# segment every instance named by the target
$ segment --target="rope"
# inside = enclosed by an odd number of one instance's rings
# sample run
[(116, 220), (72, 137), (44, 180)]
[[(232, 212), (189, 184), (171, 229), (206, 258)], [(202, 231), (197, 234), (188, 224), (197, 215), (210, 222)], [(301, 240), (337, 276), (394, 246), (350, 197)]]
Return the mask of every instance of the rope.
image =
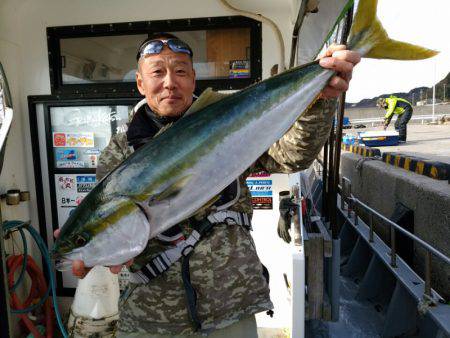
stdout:
[[(31, 226), (29, 222), (26, 222), (14, 220), (15, 221), (5, 221), (2, 225), (6, 233), (11, 231), (18, 230), (20, 231), (23, 242), (24, 252), (27, 252), (27, 243), (22, 229), (26, 229), (31, 235), (39, 248), (44, 261), (50, 284), (49, 288), (45, 285), (46, 292), (42, 294), (39, 302), (31, 306), (27, 305), (24, 309), (19, 304), (15, 310), (14, 308), (11, 312), (19, 315), (20, 316), (24, 315), (29, 322), (29, 318), (25, 315), (29, 312), (33, 311), (44, 304), (49, 296), (51, 290), (52, 294), (52, 298), (53, 306), (59, 328), (63, 337), (67, 338), (68, 336), (65, 330), (58, 307), (56, 292), (56, 285), (54, 276), (52, 272), (52, 266), (50, 256), (46, 245), (36, 230)], [(22, 273), (24, 270), (23, 264), (26, 266), (26, 271), (30, 274), (28, 270), (28, 264), (32, 265), (33, 263), (26, 262), (32, 258), (26, 254), (20, 255), (21, 259), (20, 263), (22, 264)], [(23, 272), (16, 283), (12, 282), (10, 285), (10, 293), (14, 295), (14, 289), (23, 279)], [(32, 332), (35, 337), (42, 337), (39, 332)], [(45, 284), (45, 279), (43, 273), (39, 272), (42, 276)], [(30, 267), (33, 274), (37, 273)], [(33, 284), (30, 292), (30, 296), (33, 289)], [(42, 280), (39, 285), (42, 286)], [(28, 322), (24, 319), (25, 324)]]
[[(23, 302), (20, 300), (15, 291), (10, 291), (11, 301), (11, 307), (15, 313), (17, 313), (33, 336), (37, 338), (43, 338), (33, 322), (28, 317), (25, 313), (30, 312), (26, 308), (30, 306), (36, 299), (40, 298), (38, 305), (44, 304), (46, 335), (47, 338), (53, 337), (53, 312), (50, 301), (48, 298), (48, 289), (43, 273), (39, 268), (31, 256), (17, 255), (7, 257), (8, 275), (8, 286), (12, 289), (14, 282), (14, 275), (17, 269), (25, 262), (26, 270), (32, 282), (27, 299)], [(14, 311), (16, 310), (23, 310), (21, 311)]]

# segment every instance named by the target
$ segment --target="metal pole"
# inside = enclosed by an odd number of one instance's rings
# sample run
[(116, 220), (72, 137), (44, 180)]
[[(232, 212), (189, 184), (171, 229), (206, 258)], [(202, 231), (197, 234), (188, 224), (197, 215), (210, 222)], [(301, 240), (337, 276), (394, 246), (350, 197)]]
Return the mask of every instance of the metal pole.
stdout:
[(336, 217), (333, 218), (333, 214), (336, 214), (335, 208), (333, 207), (331, 193), (332, 195), (333, 177), (332, 173), (334, 169), (333, 161), (334, 155), (333, 157), (334, 149), (334, 124), (329, 136), (328, 145), (329, 143), (328, 153), (328, 164), (327, 187), (327, 202), (326, 200), (327, 205), (328, 219), (331, 225), (332, 230), (332, 225)]
[(322, 182), (322, 213), (324, 216), (326, 222), (329, 221), (328, 204), (328, 158), (329, 142), (327, 141), (324, 146), (323, 155), (323, 161)]
[(436, 72), (436, 60), (434, 63), (434, 76), (433, 89), (432, 106), (432, 121), (435, 122), (435, 94)]
[(370, 217), (369, 219), (370, 225), (369, 242), (373, 243), (374, 242), (374, 238), (373, 223), (373, 213), (370, 213)]
[(392, 226), (390, 226), (391, 244), (391, 266), (395, 268), (396, 266), (397, 268), (396, 261), (396, 252), (395, 233), (395, 228)]
[(299, 10), (293, 30), (292, 37), (291, 52), (290, 59), (289, 68), (292, 68), (296, 64), (295, 59), (296, 52), (298, 39), (298, 35), (304, 19), (306, 12), (307, 5), (307, 1), (302, 1)]
[(293, 234), (294, 244), (297, 245), (302, 245), (301, 231), (300, 227), (303, 222), (302, 219), (302, 212), (301, 199), (299, 186), (300, 185), (296, 184), (292, 187), (292, 193), (295, 199), (295, 204), (296, 202), (297, 206), (295, 209), (295, 212), (293, 220), (294, 226), (293, 230)]
[(426, 249), (425, 258), (425, 286), (424, 295), (429, 296), (427, 297), (432, 297), (431, 292), (431, 255), (429, 251), (427, 250)]
[(331, 285), (330, 289), (331, 293), (331, 321), (339, 321), (340, 293), (340, 270), (341, 258), (340, 254), (341, 250), (341, 239), (337, 239), (332, 241), (332, 255), (331, 262), (332, 260), (331, 269)]
[(347, 190), (348, 188), (347, 195), (348, 195), (347, 200), (347, 217), (350, 218), (353, 204), (351, 199), (349, 198), (351, 195), (352, 191), (351, 187), (351, 183), (349, 182), (347, 182)]

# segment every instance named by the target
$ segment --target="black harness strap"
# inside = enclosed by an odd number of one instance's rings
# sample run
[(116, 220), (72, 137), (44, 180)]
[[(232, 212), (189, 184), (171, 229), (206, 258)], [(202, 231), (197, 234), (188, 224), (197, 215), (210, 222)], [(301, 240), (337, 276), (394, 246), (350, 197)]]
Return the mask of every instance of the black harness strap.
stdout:
[[(197, 294), (195, 289), (191, 283), (190, 276), (190, 272), (189, 261), (193, 251), (192, 249), (187, 255), (182, 257), (182, 278), (186, 296), (188, 312), (192, 322), (195, 331), (201, 330), (201, 322), (198, 317), (197, 308)], [(193, 229), (199, 233), (201, 238), (203, 238), (213, 228), (214, 224), (207, 219), (205, 219), (201, 221), (192, 221)]]
[(183, 284), (185, 291), (186, 298), (187, 304), (187, 308), (189, 316), (193, 325), (194, 331), (197, 331), (201, 329), (201, 322), (198, 317), (197, 308), (197, 294), (195, 289), (191, 283), (190, 279), (190, 275), (189, 260), (193, 252), (192, 250), (188, 255), (183, 257), (182, 262), (182, 276)]

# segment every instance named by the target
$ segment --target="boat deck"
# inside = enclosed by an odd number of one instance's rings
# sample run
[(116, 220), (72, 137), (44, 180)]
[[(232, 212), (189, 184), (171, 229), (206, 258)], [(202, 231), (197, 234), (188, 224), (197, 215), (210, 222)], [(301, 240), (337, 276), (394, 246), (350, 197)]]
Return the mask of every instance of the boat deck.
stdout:
[(382, 330), (384, 317), (380, 312), (376, 310), (373, 304), (368, 301), (355, 300), (359, 286), (349, 278), (341, 276), (340, 281), (340, 312), (339, 321), (335, 322), (328, 322), (316, 320), (306, 322), (306, 337), (341, 338), (357, 338), (361, 337), (374, 338), (379, 338)]

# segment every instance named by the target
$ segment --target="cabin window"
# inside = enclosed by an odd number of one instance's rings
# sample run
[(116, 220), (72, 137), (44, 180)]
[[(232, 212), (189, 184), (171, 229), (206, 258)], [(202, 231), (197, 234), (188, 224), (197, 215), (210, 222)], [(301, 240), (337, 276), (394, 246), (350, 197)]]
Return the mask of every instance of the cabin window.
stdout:
[(139, 96), (135, 82), (137, 46), (153, 32), (165, 31), (175, 35), (189, 44), (194, 52), (193, 62), (197, 77), (197, 94), (208, 87), (218, 90), (240, 89), (260, 80), (262, 71), (261, 60), (261, 24), (254, 20), (239, 16), (222, 17), (137, 22), (110, 24), (56, 27), (47, 28), (52, 94), (86, 95), (107, 93), (113, 96)]
[(147, 38), (147, 35), (141, 34), (137, 35), (107, 36), (78, 38), (65, 38), (60, 40), (62, 84), (83, 84), (103, 82), (135, 82), (136, 63), (135, 60), (137, 47), (141, 42)]
[(198, 80), (213, 79), (223, 79), (250, 78), (250, 28), (234, 28), (230, 29), (203, 30), (183, 32), (170, 32), (189, 44), (193, 50), (194, 54), (193, 60), (197, 78)]

